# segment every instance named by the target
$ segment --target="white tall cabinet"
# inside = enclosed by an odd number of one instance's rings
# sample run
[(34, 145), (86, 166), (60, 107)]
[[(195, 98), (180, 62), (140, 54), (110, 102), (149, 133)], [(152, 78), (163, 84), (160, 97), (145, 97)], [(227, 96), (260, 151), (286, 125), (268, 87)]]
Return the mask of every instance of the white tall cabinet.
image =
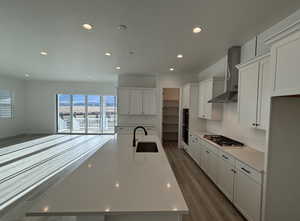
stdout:
[(219, 78), (213, 77), (199, 82), (199, 88), (198, 93), (199, 91), (198, 102), (198, 117), (201, 118), (211, 120), (221, 120), (222, 118), (222, 105), (220, 104), (212, 103), (208, 103), (209, 100), (218, 95), (219, 95), (224, 92), (224, 80), (223, 78)]
[(240, 123), (248, 127), (253, 127), (258, 129), (262, 129), (266, 130), (268, 125), (269, 115), (270, 98), (272, 93), (272, 85), (270, 67), (270, 56), (269, 54), (254, 59), (254, 60), (238, 66), (239, 70), (239, 100), (238, 98), (239, 117)]
[(129, 88), (123, 87), (125, 88), (119, 88), (118, 91), (118, 113), (121, 115), (155, 115), (157, 111), (156, 98), (156, 92), (155, 88)]

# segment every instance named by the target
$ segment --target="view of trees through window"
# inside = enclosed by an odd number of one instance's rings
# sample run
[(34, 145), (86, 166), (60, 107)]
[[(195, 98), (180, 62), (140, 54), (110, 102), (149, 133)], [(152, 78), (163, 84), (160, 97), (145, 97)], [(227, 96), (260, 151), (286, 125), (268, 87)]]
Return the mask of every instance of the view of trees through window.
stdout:
[(57, 132), (60, 133), (103, 134), (110, 134), (115, 132), (115, 126), (117, 114), (116, 111), (116, 97), (114, 96), (87, 95), (77, 94), (69, 95), (71, 94), (57, 94)]

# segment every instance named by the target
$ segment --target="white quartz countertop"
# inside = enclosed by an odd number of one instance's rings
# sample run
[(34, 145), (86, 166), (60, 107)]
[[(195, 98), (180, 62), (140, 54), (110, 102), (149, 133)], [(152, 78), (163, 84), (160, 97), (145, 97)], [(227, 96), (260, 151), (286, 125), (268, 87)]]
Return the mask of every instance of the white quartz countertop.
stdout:
[(191, 132), (194, 134), (200, 137), (209, 143), (217, 147), (222, 151), (231, 155), (236, 159), (246, 164), (259, 172), (263, 172), (264, 170), (264, 153), (260, 151), (255, 150), (255, 149), (248, 146), (244, 146), (239, 148), (228, 146), (220, 146), (203, 137), (206, 134), (213, 134), (211, 133), (201, 131), (203, 132)]
[(116, 135), (109, 141), (70, 175), (66, 177), (63, 181), (49, 188), (48, 191), (38, 198), (31, 209), (28, 211), (27, 215), (69, 215), (71, 216), (93, 214), (130, 214), (175, 213), (182, 214), (188, 212), (188, 208), (182, 194), (164, 151), (157, 136), (149, 136), (140, 137), (140, 140), (157, 142), (159, 153), (136, 153), (134, 147), (132, 147), (132, 135)]

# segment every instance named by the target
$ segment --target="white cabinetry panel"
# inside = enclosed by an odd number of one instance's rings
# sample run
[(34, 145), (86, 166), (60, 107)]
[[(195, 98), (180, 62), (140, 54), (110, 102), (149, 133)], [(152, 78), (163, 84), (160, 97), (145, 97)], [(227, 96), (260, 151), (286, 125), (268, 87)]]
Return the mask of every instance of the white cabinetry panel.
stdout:
[(212, 99), (214, 97), (221, 94), (224, 90), (224, 79), (220, 78), (210, 78), (199, 82), (199, 91), (198, 89), (199, 94), (198, 99), (199, 99), (198, 106), (198, 117), (201, 118), (211, 120), (221, 120), (222, 116), (222, 105), (220, 104), (212, 103), (208, 103), (208, 101)]
[(272, 84), (270, 68), (270, 60), (269, 55), (265, 55), (255, 59), (245, 64), (239, 65), (239, 100), (238, 98), (239, 106), (239, 119), (241, 124), (248, 127), (252, 127), (266, 130), (268, 126), (269, 119), (270, 101), (272, 90)]
[(259, 184), (247, 174), (246, 173), (248, 172), (243, 171), (240, 169), (237, 170), (237, 175), (236, 179), (234, 203), (238, 208), (245, 216), (249, 221), (258, 221), (260, 220), (261, 208), (261, 185)]
[(119, 88), (118, 93), (118, 114), (125, 115), (130, 114), (130, 89), (126, 88)]
[(156, 98), (156, 90), (153, 88), (119, 88), (118, 91), (118, 114), (123, 115), (155, 115), (157, 112), (156, 107), (157, 109)]
[(139, 89), (132, 89), (130, 93), (130, 105), (131, 103), (130, 110), (130, 114), (133, 115), (138, 115), (143, 114), (143, 91)]
[(257, 106), (258, 89), (259, 73), (259, 63), (255, 63), (250, 65), (244, 69), (240, 70), (239, 81), (239, 111), (240, 123), (247, 126), (256, 126)]
[(143, 106), (143, 114), (148, 115), (155, 115), (156, 113), (156, 101), (155, 90), (153, 89), (144, 89), (143, 92), (143, 100), (142, 98)]

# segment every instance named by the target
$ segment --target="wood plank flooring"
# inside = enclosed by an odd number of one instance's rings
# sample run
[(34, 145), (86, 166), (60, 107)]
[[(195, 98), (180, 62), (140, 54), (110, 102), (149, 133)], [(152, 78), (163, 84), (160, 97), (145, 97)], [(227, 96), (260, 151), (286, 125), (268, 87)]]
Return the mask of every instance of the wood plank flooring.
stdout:
[(163, 144), (170, 163), (184, 196), (190, 210), (190, 214), (183, 217), (183, 221), (246, 221), (243, 217), (235, 208), (230, 202), (218, 189), (213, 183), (204, 173), (198, 166), (188, 155), (184, 150), (178, 149), (175, 144)]

